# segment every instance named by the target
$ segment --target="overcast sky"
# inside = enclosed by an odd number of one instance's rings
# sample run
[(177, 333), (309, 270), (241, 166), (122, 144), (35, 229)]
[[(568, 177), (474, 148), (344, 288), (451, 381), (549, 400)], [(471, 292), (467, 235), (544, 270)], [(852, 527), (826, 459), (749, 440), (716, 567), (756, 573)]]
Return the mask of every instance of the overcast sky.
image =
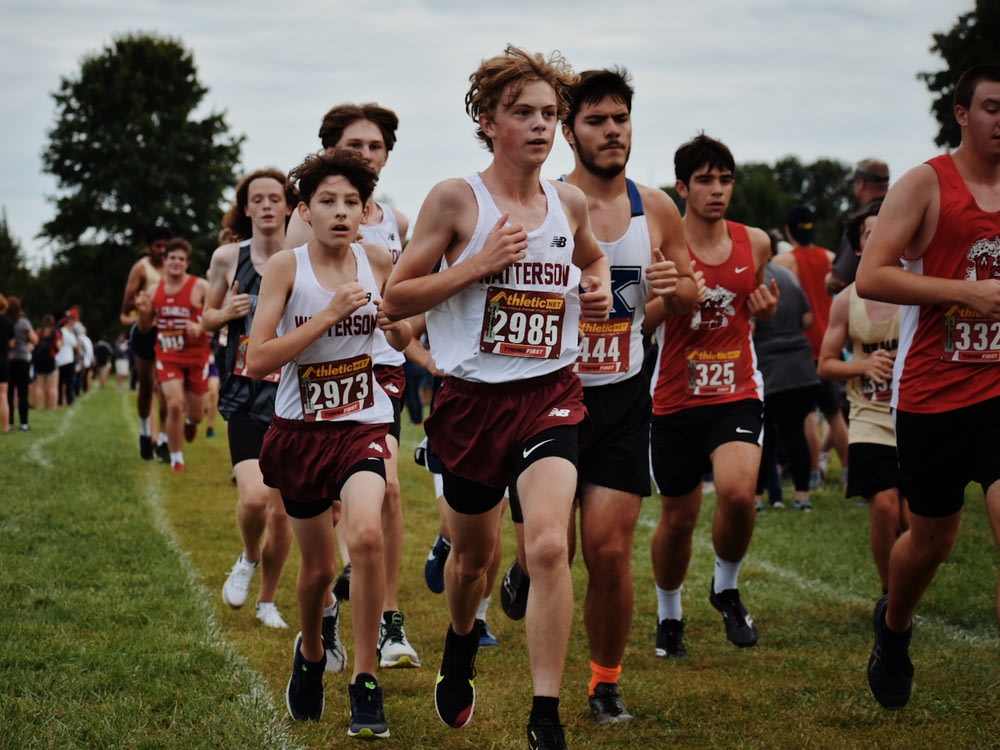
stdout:
[[(469, 75), (483, 58), (499, 53), (508, 41), (533, 51), (560, 50), (577, 70), (620, 64), (635, 77), (634, 144), (629, 173), (635, 180), (656, 185), (673, 184), (672, 157), (677, 146), (701, 130), (728, 143), (738, 162), (773, 161), (792, 154), (806, 163), (825, 156), (851, 163), (872, 155), (888, 161), (893, 177), (936, 153), (930, 94), (915, 73), (943, 69), (943, 61), (929, 51), (933, 33), (950, 31), (958, 16), (973, 9), (973, 0), (612, 0), (502, 0), (488, 3), (475, 0), (300, 0), (296, 2), (205, 0), (3, 0), (0, 10), (0, 200), (12, 231), (32, 266), (52, 256), (35, 236), (53, 215), (54, 180), (42, 173), (40, 156), (56, 118), (52, 95), (63, 77), (78, 78), (82, 58), (100, 53), (116, 35), (144, 31), (177, 39), (193, 53), (200, 81), (209, 91), (199, 115), (222, 111), (232, 132), (246, 135), (242, 164), (246, 171), (269, 165), (288, 170), (319, 146), (317, 132), (323, 114), (336, 103), (374, 101), (395, 110), (400, 118), (399, 138), (377, 189), (414, 220), (424, 196), (435, 182), (484, 168), (490, 159), (475, 139), (463, 103)], [(544, 173), (555, 178), (572, 167), (572, 154), (560, 135)]]

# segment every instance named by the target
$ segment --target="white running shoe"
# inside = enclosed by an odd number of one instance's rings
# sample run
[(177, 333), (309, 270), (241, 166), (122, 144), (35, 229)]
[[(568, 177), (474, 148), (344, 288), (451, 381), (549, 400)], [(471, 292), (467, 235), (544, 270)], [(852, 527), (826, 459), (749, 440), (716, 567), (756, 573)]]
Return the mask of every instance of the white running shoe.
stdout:
[(337, 672), (343, 671), (348, 663), (348, 658), (340, 636), (339, 621), (339, 601), (335, 600), (333, 606), (333, 614), (324, 616), (322, 620), (322, 635), (323, 643), (326, 654), (326, 671)]
[(242, 552), (233, 566), (222, 589), (222, 597), (225, 603), (231, 608), (238, 609), (242, 607), (248, 599), (252, 580), (258, 564), (246, 561)]
[(258, 602), (256, 606), (256, 617), (265, 625), (272, 628), (287, 628), (288, 626), (282, 617), (274, 602)]
[(419, 667), (421, 663), (416, 651), (408, 641), (403, 624), (404, 620), (403, 614), (398, 611), (384, 613), (381, 625), (379, 642), (380, 668), (398, 668)]

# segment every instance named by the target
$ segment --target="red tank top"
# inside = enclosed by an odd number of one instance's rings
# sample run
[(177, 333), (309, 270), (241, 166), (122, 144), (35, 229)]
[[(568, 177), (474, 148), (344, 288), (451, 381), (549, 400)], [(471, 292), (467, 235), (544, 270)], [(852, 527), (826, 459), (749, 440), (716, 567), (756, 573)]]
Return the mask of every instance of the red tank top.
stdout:
[[(945, 306), (925, 306), (905, 310), (901, 333), (900, 352), (897, 356), (897, 407), (905, 411), (923, 413), (939, 413), (975, 404), (1000, 395), (1000, 322), (983, 317), (970, 308), (959, 305)], [(919, 260), (904, 262), (908, 269), (930, 277), (969, 280), (1000, 279), (1000, 212), (986, 212), (980, 209), (949, 155), (941, 155), (927, 162), (937, 173), (940, 195), (940, 213), (934, 235)]]
[(826, 289), (825, 279), (832, 267), (827, 251), (823, 248), (814, 245), (802, 248), (795, 248), (791, 251), (795, 259), (799, 282), (811, 306), (813, 315), (813, 325), (804, 332), (812, 345), (813, 359), (818, 360), (823, 337), (828, 326), (830, 306), (833, 298)]
[(191, 296), (198, 277), (191, 275), (179, 291), (173, 294), (166, 293), (166, 279), (160, 281), (154, 293), (152, 303), (157, 317), (157, 336), (155, 351), (157, 359), (189, 362), (198, 361), (208, 355), (211, 338), (206, 333), (194, 339), (185, 334), (186, 322), (201, 322), (203, 307), (192, 305)]
[(689, 407), (732, 402), (749, 398), (763, 399), (763, 382), (756, 363), (756, 356), (751, 337), (750, 315), (747, 309), (747, 299), (757, 287), (755, 264), (749, 235), (744, 225), (726, 221), (732, 244), (732, 253), (719, 265), (706, 264), (688, 247), (694, 269), (704, 274), (707, 291), (705, 300), (685, 315), (671, 315), (658, 327), (657, 338), (660, 349), (652, 381), (653, 413), (659, 415), (669, 414)]

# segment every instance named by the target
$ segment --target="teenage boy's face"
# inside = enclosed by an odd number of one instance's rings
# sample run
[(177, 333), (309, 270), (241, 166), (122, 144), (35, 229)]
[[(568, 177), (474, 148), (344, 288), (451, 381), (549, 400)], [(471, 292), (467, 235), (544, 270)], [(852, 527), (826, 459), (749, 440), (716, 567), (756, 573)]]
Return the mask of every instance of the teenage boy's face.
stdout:
[(630, 114), (624, 102), (618, 97), (606, 96), (598, 102), (584, 104), (575, 116), (572, 130), (564, 123), (563, 130), (564, 136), (573, 148), (580, 165), (595, 175), (609, 179), (618, 175), (624, 170), (630, 156), (632, 129)]
[(734, 178), (731, 171), (703, 165), (692, 173), (688, 186), (679, 180), (674, 184), (679, 194), (686, 202), (685, 212), (692, 214), (707, 221), (715, 221), (723, 219), (733, 193)]
[(311, 225), (316, 239), (323, 244), (340, 246), (356, 241), (358, 237), (359, 228), (366, 214), (366, 209), (358, 191), (346, 178), (340, 175), (323, 178), (308, 205), (300, 202), (299, 209), (302, 218)]
[(964, 128), (963, 141), (969, 140), (974, 148), (988, 158), (995, 159), (1000, 158), (1000, 82), (981, 80), (974, 88), (970, 108), (956, 107), (955, 113), (958, 124)]
[(167, 275), (175, 278), (182, 276), (187, 270), (189, 263), (188, 254), (182, 250), (172, 250), (166, 254), (164, 261), (164, 269)]
[(250, 219), (254, 231), (272, 231), (283, 226), (285, 219), (291, 214), (291, 208), (287, 205), (284, 187), (278, 180), (268, 177), (260, 177), (251, 181), (248, 190), (247, 205), (245, 211), (246, 216)]
[(163, 262), (168, 241), (169, 240), (161, 238), (153, 241), (148, 247), (151, 259), (155, 262)]
[(500, 99), (501, 103), (496, 112), (491, 118), (482, 117), (480, 123), (484, 133), (492, 139), (494, 153), (502, 153), (516, 160), (521, 159), (533, 164), (543, 164), (552, 147), (557, 124), (558, 104), (556, 94), (551, 85), (543, 81), (532, 81), (524, 85), (516, 100), (511, 103), (506, 90)]
[(370, 167), (379, 175), (388, 158), (388, 151), (381, 130), (376, 123), (369, 120), (357, 120), (346, 127), (343, 131), (341, 137), (335, 145), (336, 148), (345, 148), (357, 151), (368, 161)]

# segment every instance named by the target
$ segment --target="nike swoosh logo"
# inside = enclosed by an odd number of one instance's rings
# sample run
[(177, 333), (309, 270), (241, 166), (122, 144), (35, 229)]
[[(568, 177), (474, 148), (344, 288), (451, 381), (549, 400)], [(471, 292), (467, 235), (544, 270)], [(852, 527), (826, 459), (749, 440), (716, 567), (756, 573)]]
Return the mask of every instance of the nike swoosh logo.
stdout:
[(753, 430), (746, 429), (738, 427), (737, 426), (736, 431), (739, 434), (752, 434)]
[(744, 266), (742, 267), (737, 267), (733, 270), (738, 274), (741, 273), (749, 268), (749, 266)]
[(528, 458), (532, 452), (541, 446), (553, 441), (555, 439), (547, 439), (535, 445), (530, 448), (524, 448), (522, 454), (524, 458)]

